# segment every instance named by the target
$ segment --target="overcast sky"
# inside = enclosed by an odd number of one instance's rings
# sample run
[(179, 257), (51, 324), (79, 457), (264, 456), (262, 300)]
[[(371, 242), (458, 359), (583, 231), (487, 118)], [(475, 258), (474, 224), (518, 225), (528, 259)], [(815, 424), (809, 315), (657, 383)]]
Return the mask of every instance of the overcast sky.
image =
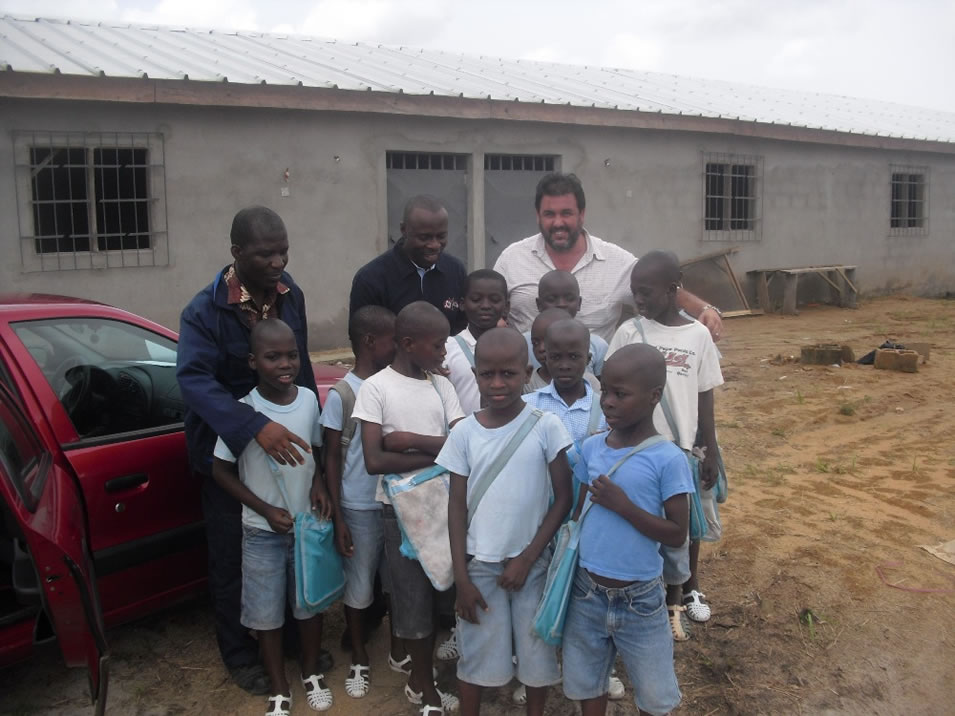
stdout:
[(955, 112), (955, 2), (951, 0), (749, 0), (549, 0), (227, 0), (0, 0), (0, 10), (11, 14), (305, 34), (336, 39), (429, 48), (464, 53), (629, 68), (787, 88), (881, 99)]

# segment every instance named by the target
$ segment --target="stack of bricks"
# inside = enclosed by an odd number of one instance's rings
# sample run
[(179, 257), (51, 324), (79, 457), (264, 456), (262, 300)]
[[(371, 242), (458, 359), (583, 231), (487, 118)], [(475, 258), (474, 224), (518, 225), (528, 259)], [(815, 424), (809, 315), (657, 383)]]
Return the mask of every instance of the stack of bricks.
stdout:
[(875, 369), (902, 371), (900, 372), (914, 373), (918, 371), (919, 354), (916, 350), (898, 349), (876, 349), (874, 365)]

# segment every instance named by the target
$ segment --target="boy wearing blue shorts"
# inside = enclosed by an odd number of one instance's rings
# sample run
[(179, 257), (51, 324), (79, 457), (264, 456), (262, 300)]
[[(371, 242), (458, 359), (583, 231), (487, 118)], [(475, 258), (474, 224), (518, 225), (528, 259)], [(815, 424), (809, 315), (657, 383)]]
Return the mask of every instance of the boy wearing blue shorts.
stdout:
[[(493, 328), (477, 340), (475, 373), (485, 408), (461, 421), (453, 430), (435, 461), (451, 473), (448, 521), (456, 589), (457, 635), (460, 656), (457, 668), (462, 714), (475, 715), (479, 712), (483, 687), (505, 686), (516, 675), (512, 655), (517, 654), (516, 676), (527, 688), (527, 714), (543, 715), (547, 687), (560, 681), (556, 649), (541, 640), (529, 629), (544, 588), (550, 556), (549, 543), (571, 506), (570, 468), (565, 454), (572, 441), (557, 416), (535, 410), (521, 400), (521, 390), (529, 375), (526, 343), (518, 332), (510, 328)], [(492, 467), (502, 453), (507, 460), (496, 474)]]
[[(317, 509), (327, 519), (332, 511), (322, 476), (314, 457), (317, 447), (304, 454), (304, 464), (278, 465), (252, 440), (237, 459), (220, 437), (214, 449), (213, 477), (224, 490), (243, 504), (242, 579), (240, 623), (257, 632), (264, 665), (273, 689), (266, 716), (288, 716), (291, 709), (291, 695), (284, 668), (282, 636), (286, 602), (290, 603), (293, 617), (298, 621), (301, 635), (301, 674), (308, 705), (314, 710), (326, 710), (332, 706), (332, 693), (317, 670), (322, 631), (322, 615), (295, 606), (294, 536), (292, 530), (295, 514)], [(258, 386), (240, 400), (297, 435), (310, 436), (312, 446), (322, 445), (318, 399), (312, 391), (295, 386), (294, 380), (299, 372), (301, 360), (293, 331), (281, 320), (271, 319), (258, 322), (251, 332), (249, 366), (258, 373)]]
[[(688, 496), (695, 489), (683, 451), (657, 434), (652, 417), (668, 377), (663, 356), (649, 345), (631, 345), (620, 349), (605, 362), (602, 378), (601, 406), (611, 431), (585, 440), (574, 476), (587, 486), (587, 512), (581, 516), (579, 559), (563, 634), (564, 693), (568, 698), (582, 701), (582, 716), (596, 716), (606, 713), (608, 681), (616, 654), (620, 654), (635, 691), (635, 701), (641, 713), (662, 716), (677, 706), (681, 698), (673, 664), (673, 641), (668, 622), (662, 578), (663, 562), (659, 549), (661, 543), (675, 547), (684, 544), (688, 530)], [(659, 440), (632, 455), (632, 449), (655, 437)], [(623, 459), (611, 478), (606, 474)]]
[[(394, 331), (395, 315), (386, 307), (371, 305), (358, 309), (349, 319), (349, 336), (355, 359), (354, 368), (329, 391), (321, 418), (323, 426), (328, 490), (333, 506), (336, 546), (344, 558), (345, 588), (343, 599), (352, 655), (349, 673), (345, 680), (345, 693), (354, 699), (364, 697), (370, 689), (370, 665), (365, 643), (365, 612), (373, 603), (375, 578), (379, 571), (384, 574), (384, 541), (380, 503), (375, 500), (376, 480), (365, 468), (360, 429), (352, 414), (356, 398), (364, 381), (391, 363), (395, 354)], [(400, 641), (393, 636), (389, 663), (400, 664), (405, 657)]]

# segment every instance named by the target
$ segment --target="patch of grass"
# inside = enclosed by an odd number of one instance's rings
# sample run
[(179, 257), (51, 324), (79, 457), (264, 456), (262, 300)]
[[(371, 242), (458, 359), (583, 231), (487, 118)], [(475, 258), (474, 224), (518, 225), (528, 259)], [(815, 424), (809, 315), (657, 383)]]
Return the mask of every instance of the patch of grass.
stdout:
[(912, 473), (917, 475), (920, 474), (920, 469), (917, 463), (917, 456), (913, 456), (912, 466), (911, 471)]
[(838, 514), (838, 513), (831, 511), (829, 513), (829, 519), (831, 522), (835, 522), (841, 519), (842, 519), (843, 515)]
[(854, 404), (850, 402), (845, 402), (840, 405), (839, 410), (839, 414), (846, 416), (852, 416), (855, 414), (856, 408)]
[(785, 438), (786, 436), (786, 432), (782, 427), (776, 427), (771, 430), (771, 434), (776, 437)]
[(826, 461), (821, 458), (817, 458), (815, 466), (815, 470), (819, 473), (826, 474), (830, 472), (830, 464)]
[(720, 427), (731, 428), (740, 428), (742, 427), (740, 423), (736, 421), (730, 421), (726, 422), (720, 423)]
[(801, 391), (797, 387), (796, 392), (796, 394), (795, 399), (797, 403), (801, 405), (805, 403), (805, 399)]

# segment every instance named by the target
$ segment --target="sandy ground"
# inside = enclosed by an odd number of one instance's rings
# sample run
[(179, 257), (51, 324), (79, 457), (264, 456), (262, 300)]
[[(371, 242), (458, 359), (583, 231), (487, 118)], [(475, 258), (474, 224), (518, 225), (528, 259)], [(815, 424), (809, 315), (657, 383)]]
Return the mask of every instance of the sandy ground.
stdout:
[[(857, 311), (811, 306), (795, 317), (769, 316), (733, 319), (721, 344), (726, 384), (717, 395), (717, 423), (730, 479), (731, 497), (723, 507), (724, 539), (703, 547), (701, 582), (715, 613), (708, 625), (695, 627), (691, 641), (676, 645), (676, 662), (685, 701), (676, 714), (953, 714), (955, 647), (955, 568), (917, 547), (955, 539), (955, 302), (897, 297), (865, 301)], [(113, 655), (108, 712), (115, 714), (262, 714), (265, 704), (232, 686), (218, 660), (207, 606), (194, 604), (108, 633)], [(73, 714), (88, 711), (84, 672), (63, 668), (54, 649), (47, 649), (28, 664), (0, 673), (0, 712)], [(386, 669), (384, 635), (378, 634), (372, 647), (373, 691), (364, 701), (349, 700), (342, 687), (348, 658), (337, 646), (342, 624), (337, 607), (327, 620), (326, 635), (338, 665), (328, 676), (337, 700), (332, 714), (415, 714), (402, 695), (399, 677)], [(931, 343), (931, 357), (915, 375), (875, 370), (867, 366), (805, 366), (789, 360), (805, 344), (834, 341), (850, 345), (859, 356), (887, 338)], [(485, 714), (521, 713), (510, 704), (509, 688), (487, 693)], [(577, 707), (555, 692), (548, 706), (548, 714), (576, 714)], [(636, 714), (629, 687), (627, 700), (611, 705), (610, 714)], [(296, 684), (294, 713), (310, 713)], [(444, 664), (439, 681), (452, 683), (453, 668)]]

